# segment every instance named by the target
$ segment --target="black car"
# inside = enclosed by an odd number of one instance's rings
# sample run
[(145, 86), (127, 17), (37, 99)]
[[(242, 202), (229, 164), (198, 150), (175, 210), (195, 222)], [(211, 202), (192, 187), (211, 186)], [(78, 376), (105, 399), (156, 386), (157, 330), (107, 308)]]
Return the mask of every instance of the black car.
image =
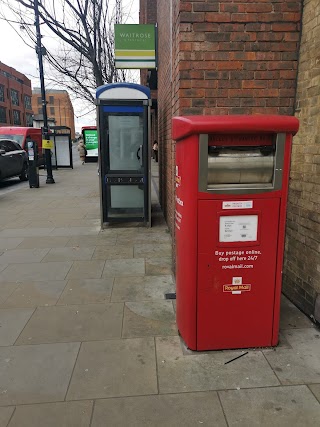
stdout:
[(0, 141), (0, 181), (4, 179), (13, 177), (18, 176), (22, 182), (28, 180), (28, 159), (27, 154), (16, 141), (5, 139)]

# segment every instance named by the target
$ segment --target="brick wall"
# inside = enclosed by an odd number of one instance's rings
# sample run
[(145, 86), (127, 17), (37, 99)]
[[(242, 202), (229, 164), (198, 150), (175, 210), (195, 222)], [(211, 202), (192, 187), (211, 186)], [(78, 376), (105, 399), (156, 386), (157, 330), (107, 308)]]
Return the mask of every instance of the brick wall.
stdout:
[[(297, 106), (296, 115), (300, 120), (300, 131), (294, 139), (292, 158), (287, 225), (286, 251), (284, 273), (284, 292), (301, 308), (309, 315), (314, 315), (316, 297), (320, 294), (320, 155), (320, 53), (319, 49), (320, 33), (320, 4), (318, 0), (305, 0), (304, 5), (301, 47), (300, 54), (297, 93)], [(318, 311), (318, 319), (320, 323), (320, 311)]]
[[(11, 125), (23, 126), (27, 126), (27, 114), (30, 122), (32, 123), (32, 117), (33, 112), (31, 106), (31, 99), (32, 93), (31, 86), (31, 82), (25, 75), (10, 67), (0, 62), (0, 77), (1, 93), (3, 93), (3, 100), (0, 98), (0, 106), (1, 110), (0, 115), (1, 119), (0, 126), (13, 126)], [(19, 105), (15, 105), (12, 101), (11, 96), (11, 89), (17, 91)], [(19, 111), (20, 123), (14, 123), (14, 111)], [(26, 108), (25, 103), (25, 96), (29, 97), (30, 103), (30, 108)]]
[(169, 227), (173, 233), (174, 205), (173, 182), (175, 154), (174, 145), (171, 139), (171, 117), (175, 115), (212, 114), (275, 114), (292, 115), (294, 111), (301, 12), (301, 1), (272, 0), (246, 1), (242, 0), (216, 1), (158, 0), (159, 52), (158, 90), (159, 116), (159, 139), (161, 176), (161, 201)]

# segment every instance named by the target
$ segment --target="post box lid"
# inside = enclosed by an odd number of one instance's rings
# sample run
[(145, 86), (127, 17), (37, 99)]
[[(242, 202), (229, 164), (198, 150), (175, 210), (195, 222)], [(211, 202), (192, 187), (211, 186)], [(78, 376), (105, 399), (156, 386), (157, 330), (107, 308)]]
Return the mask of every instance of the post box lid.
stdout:
[(193, 134), (202, 134), (217, 133), (221, 134), (252, 133), (290, 133), (295, 135), (299, 128), (299, 120), (292, 116), (262, 115), (250, 116), (246, 115), (210, 116), (177, 116), (172, 119), (172, 139), (179, 140)]

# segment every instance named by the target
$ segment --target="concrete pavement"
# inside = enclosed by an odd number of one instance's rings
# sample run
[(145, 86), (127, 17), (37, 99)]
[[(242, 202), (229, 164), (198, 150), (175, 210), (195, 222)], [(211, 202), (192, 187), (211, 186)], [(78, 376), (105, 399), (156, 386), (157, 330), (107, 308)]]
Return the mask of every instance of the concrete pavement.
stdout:
[[(118, 227), (100, 232), (98, 180), (96, 164), (81, 165), (76, 160), (75, 169), (54, 171), (55, 185), (43, 185), (38, 189), (23, 188), (0, 195), (0, 427), (27, 427), (182, 426), (314, 426), (320, 424), (320, 331), (283, 296), (281, 311), (281, 342), (278, 348), (250, 350), (247, 355), (227, 365), (226, 361), (240, 355), (243, 351), (226, 351), (195, 353), (188, 351), (180, 340), (176, 326), (173, 301), (164, 299), (164, 293), (174, 291), (171, 269), (171, 239), (157, 202), (155, 185), (153, 189), (153, 214), (155, 226), (151, 229)], [(157, 171), (153, 170), (153, 183), (157, 183)]]

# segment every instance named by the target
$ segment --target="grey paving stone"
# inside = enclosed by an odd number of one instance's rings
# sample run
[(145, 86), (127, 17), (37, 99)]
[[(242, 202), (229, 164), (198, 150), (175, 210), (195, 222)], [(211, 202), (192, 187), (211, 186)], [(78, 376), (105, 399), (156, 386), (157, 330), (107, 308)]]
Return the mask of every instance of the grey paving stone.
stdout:
[(61, 296), (57, 304), (59, 305), (78, 304), (98, 303), (102, 303), (109, 302), (113, 286), (114, 278), (104, 278), (102, 279), (77, 279), (69, 280), (68, 284)]
[(285, 336), (292, 347), (291, 349), (281, 348), (276, 348), (273, 350), (264, 350), (265, 356), (276, 373), (282, 384), (287, 385), (320, 383), (320, 333), (314, 328), (309, 329), (289, 330), (285, 331)]
[(51, 231), (51, 233), (47, 233), (51, 236), (74, 236), (87, 235), (91, 236), (99, 233), (100, 229), (100, 226), (94, 226), (92, 227), (62, 227), (56, 228)]
[(100, 427), (104, 426), (113, 427), (123, 426), (138, 427), (178, 427), (178, 426), (191, 427), (202, 425), (206, 426), (223, 427), (227, 427), (218, 397), (216, 392), (192, 393), (169, 395), (132, 397), (102, 400), (98, 400), (95, 406), (92, 424), (92, 427)]
[(0, 427), (7, 427), (9, 421), (15, 408), (13, 407), (0, 407)]
[(229, 426), (246, 427), (268, 426), (281, 427), (288, 427), (297, 426), (312, 427), (319, 424), (320, 414), (320, 405), (305, 385), (299, 386), (263, 388), (251, 390), (223, 391), (219, 392), (221, 401)]
[(85, 247), (108, 246), (114, 246), (116, 243), (117, 237), (115, 233), (111, 234), (107, 234), (94, 236), (77, 236), (71, 237), (68, 241), (66, 246), (69, 247)]
[(92, 259), (101, 259), (105, 260), (116, 259), (126, 259), (133, 258), (133, 245), (132, 247), (123, 245), (119, 246), (114, 245), (112, 246), (97, 246), (94, 252)]
[(129, 276), (143, 276), (145, 273), (145, 259), (116, 259), (114, 260), (106, 260), (105, 265), (103, 272), (103, 277)]
[[(9, 265), (7, 264), (0, 264), (0, 272), (4, 271), (7, 267)], [(1, 282), (2, 275), (0, 276), (0, 280)]]
[(72, 266), (67, 276), (67, 280), (76, 279), (97, 279), (101, 278), (102, 272), (106, 261), (96, 260), (91, 260), (89, 261), (75, 261)]
[(17, 341), (16, 345), (27, 344), (81, 341), (102, 340), (120, 337), (122, 324), (123, 310), (123, 303), (109, 303), (107, 304), (98, 304), (63, 306), (39, 307), (35, 312), (32, 318)]
[(12, 249), (14, 250), (9, 250), (3, 253), (0, 257), (0, 264), (11, 264), (40, 262), (51, 249)]
[(306, 316), (296, 307), (283, 295), (281, 299), (280, 320), (280, 329), (285, 329), (306, 328), (310, 328), (314, 326), (310, 319)]
[(172, 261), (171, 257), (161, 257), (157, 258), (150, 258), (146, 259), (146, 275), (171, 275), (172, 273)]
[(172, 255), (172, 248), (171, 244), (153, 243), (154, 244), (146, 243), (141, 243), (139, 244), (135, 244), (134, 247), (134, 257), (137, 258), (152, 258), (171, 257)]
[(320, 355), (320, 330), (312, 325), (312, 327), (308, 329), (295, 330), (285, 331), (284, 333), (288, 341), (292, 347), (300, 351), (312, 351)]
[(132, 301), (155, 300), (163, 300), (166, 292), (174, 292), (174, 285), (171, 275), (164, 275), (162, 276), (148, 276), (116, 277), (115, 280), (112, 295), (112, 301)]
[(43, 228), (39, 227), (37, 228), (27, 227), (25, 228), (13, 228), (9, 229), (9, 228), (0, 231), (0, 238), (5, 237), (20, 237), (18, 238), (27, 237), (31, 237), (46, 236), (50, 234), (50, 231), (51, 233), (53, 229), (52, 227), (48, 228)]
[(137, 232), (133, 233), (119, 232), (118, 233), (117, 245), (124, 245), (129, 244), (127, 245), (140, 244), (171, 244), (171, 239), (170, 234), (164, 231), (158, 232), (152, 232), (152, 230), (148, 230), (147, 234), (145, 231), (137, 233)]
[(63, 400), (65, 396), (80, 344), (78, 343), (64, 343), (62, 344), (54, 344), (2, 347), (0, 347), (0, 376), (1, 380), (0, 389), (0, 406), (32, 403), (49, 402)]
[[(9, 297), (3, 304), (4, 307), (32, 307), (54, 305), (58, 300), (67, 283), (66, 281), (33, 281), (31, 282), (27, 282), (19, 283)], [(0, 283), (0, 289), (1, 287), (1, 281)]]
[(212, 352), (209, 354), (202, 354), (183, 356), (179, 337), (163, 337), (161, 338), (156, 338), (156, 343), (158, 367), (158, 373), (160, 393), (173, 393), (199, 391), (240, 388), (261, 387), (279, 385), (279, 382), (263, 355), (260, 351), (251, 351), (245, 356), (232, 363), (225, 365), (225, 362), (241, 354), (241, 351)]
[(11, 264), (1, 273), (0, 277), (0, 281), (13, 282), (33, 281), (58, 280), (64, 280), (67, 274), (71, 267), (72, 263), (70, 262), (52, 262), (48, 263), (29, 263)]
[(320, 384), (310, 384), (309, 387), (310, 389), (313, 393), (319, 402), (320, 404)]
[(43, 259), (43, 262), (62, 261), (91, 260), (94, 251), (93, 247), (84, 248), (76, 247), (66, 247), (62, 248), (52, 248)]
[(89, 427), (93, 404), (93, 401), (76, 401), (74, 402), (64, 402), (43, 404), (18, 406), (10, 423), (10, 427)]
[(4, 238), (0, 238), (0, 250), (5, 250), (14, 249), (18, 247), (21, 243), (23, 240), (23, 238), (15, 237), (10, 238), (2, 237)]
[(27, 237), (22, 240), (18, 247), (20, 249), (46, 248), (63, 247), (65, 246), (69, 239), (69, 237), (51, 237), (47, 236), (45, 237)]
[(158, 393), (157, 387), (155, 353), (154, 341), (153, 338), (124, 339), (99, 342), (83, 343), (79, 355), (72, 378), (67, 396), (68, 400), (99, 398), (154, 394)]
[(0, 346), (6, 346), (13, 345), (24, 327), (32, 315), (34, 310), (22, 309), (0, 309)]
[(16, 288), (17, 288), (18, 284), (15, 282), (1, 282), (0, 280), (0, 305), (4, 303)]
[(173, 310), (172, 301), (145, 301), (143, 302), (129, 302), (125, 303), (123, 327), (122, 335), (124, 338), (128, 338), (148, 336), (156, 336), (177, 335), (178, 333), (175, 321), (175, 315)]

